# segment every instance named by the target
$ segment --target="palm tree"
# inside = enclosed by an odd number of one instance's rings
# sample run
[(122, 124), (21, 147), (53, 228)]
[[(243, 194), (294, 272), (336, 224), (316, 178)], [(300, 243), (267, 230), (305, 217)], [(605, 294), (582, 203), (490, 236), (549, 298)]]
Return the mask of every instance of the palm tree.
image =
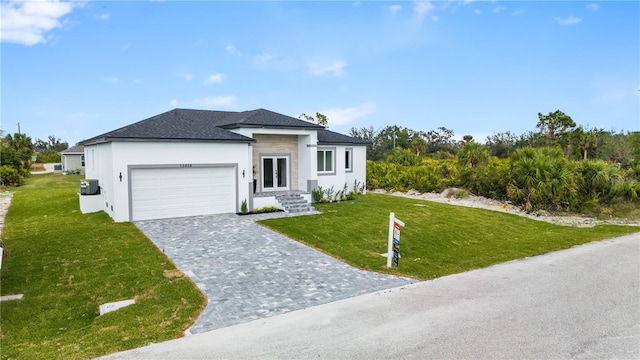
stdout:
[(522, 148), (515, 151), (511, 157), (510, 181), (507, 190), (508, 197), (515, 202), (523, 205), (526, 211), (541, 208), (553, 210), (572, 207), (572, 197), (576, 190), (575, 181), (568, 162), (559, 148)]
[(487, 165), (489, 157), (489, 152), (486, 146), (477, 143), (472, 140), (467, 142), (466, 142), (458, 152), (458, 164), (468, 166), (472, 169), (479, 165)]

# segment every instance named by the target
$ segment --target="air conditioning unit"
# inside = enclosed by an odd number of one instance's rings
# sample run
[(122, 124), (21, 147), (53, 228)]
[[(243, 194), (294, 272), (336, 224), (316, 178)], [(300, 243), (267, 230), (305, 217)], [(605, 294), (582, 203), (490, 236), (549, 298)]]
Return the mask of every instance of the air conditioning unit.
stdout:
[(100, 193), (100, 191), (97, 179), (86, 179), (80, 181), (80, 194), (83, 195), (95, 195)]

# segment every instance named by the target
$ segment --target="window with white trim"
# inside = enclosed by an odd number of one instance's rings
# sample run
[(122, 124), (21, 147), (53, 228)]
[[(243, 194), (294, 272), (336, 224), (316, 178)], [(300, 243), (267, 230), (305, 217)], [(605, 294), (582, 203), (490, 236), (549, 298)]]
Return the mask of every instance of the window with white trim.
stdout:
[(334, 149), (317, 149), (317, 173), (334, 173), (334, 165), (333, 167), (334, 159)]
[(345, 151), (345, 171), (347, 172), (351, 172), (353, 171), (352, 166), (352, 160), (353, 162), (352, 155), (353, 153), (352, 148), (346, 148)]

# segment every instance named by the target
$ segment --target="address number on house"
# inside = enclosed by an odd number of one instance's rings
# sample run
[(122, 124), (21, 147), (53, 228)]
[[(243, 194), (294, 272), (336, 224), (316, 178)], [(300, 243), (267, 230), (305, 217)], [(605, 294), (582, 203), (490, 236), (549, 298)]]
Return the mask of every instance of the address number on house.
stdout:
[(179, 167), (182, 168), (191, 168), (194, 166), (191, 164), (179, 164)]

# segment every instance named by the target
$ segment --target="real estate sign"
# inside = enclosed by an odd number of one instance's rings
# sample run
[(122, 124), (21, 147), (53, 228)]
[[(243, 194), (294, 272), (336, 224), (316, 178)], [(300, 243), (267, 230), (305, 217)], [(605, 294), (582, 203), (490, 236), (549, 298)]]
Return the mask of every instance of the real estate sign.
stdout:
[(405, 226), (404, 222), (396, 218), (394, 213), (390, 213), (389, 224), (388, 246), (388, 250), (386, 254), (387, 258), (387, 268), (390, 268), (392, 266), (392, 262), (397, 266), (399, 266), (400, 250), (400, 229)]
[(400, 250), (400, 224), (394, 222), (393, 241), (393, 263), (397, 266), (399, 266)]

